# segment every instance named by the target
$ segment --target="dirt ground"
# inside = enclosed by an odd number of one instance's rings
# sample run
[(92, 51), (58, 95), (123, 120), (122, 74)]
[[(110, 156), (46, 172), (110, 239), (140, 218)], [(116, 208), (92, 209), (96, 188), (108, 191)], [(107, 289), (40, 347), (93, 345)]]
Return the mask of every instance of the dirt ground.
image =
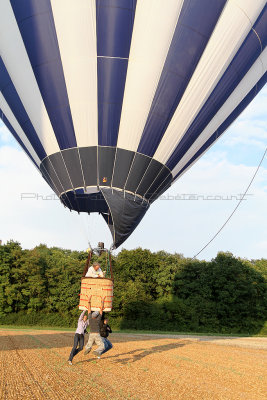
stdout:
[(29, 330), (4, 330), (0, 331), (0, 399), (53, 399), (68, 400), (73, 399), (112, 400), (121, 399), (144, 400), (172, 399), (179, 400), (204, 400), (208, 399), (217, 400), (258, 400), (267, 398), (266, 360), (267, 338), (236, 338), (200, 337), (165, 335), (112, 334), (110, 338), (114, 347), (98, 361), (92, 353), (86, 356), (81, 352), (75, 358), (72, 366), (68, 365), (67, 361), (73, 341), (73, 332)]

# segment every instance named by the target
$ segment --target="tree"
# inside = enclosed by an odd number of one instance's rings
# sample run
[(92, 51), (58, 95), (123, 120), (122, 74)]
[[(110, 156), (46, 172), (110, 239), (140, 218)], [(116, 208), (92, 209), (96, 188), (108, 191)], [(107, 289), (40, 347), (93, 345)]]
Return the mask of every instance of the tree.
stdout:
[[(212, 332), (242, 332), (255, 333), (261, 330), (267, 315), (267, 291), (266, 287), (267, 267), (267, 259), (249, 261), (235, 257), (230, 253), (219, 253), (211, 262), (188, 259), (179, 254), (172, 254), (162, 251), (154, 253), (146, 249), (139, 248), (134, 250), (123, 250), (116, 256), (112, 257), (115, 281), (114, 286), (114, 299), (111, 317), (118, 327), (140, 329)], [(11, 241), (0, 247), (0, 323), (74, 326), (77, 321), (81, 277), (87, 257), (87, 253), (54, 247), (50, 248), (42, 244), (31, 250), (23, 250), (18, 242)], [(105, 270), (107, 266), (106, 253), (98, 257), (93, 255), (92, 262), (98, 261)]]

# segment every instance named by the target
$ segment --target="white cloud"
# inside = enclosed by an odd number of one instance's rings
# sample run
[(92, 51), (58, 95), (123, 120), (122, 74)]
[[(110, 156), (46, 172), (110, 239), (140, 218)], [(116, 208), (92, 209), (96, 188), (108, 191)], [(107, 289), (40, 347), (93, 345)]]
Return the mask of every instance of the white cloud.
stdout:
[(233, 125), (232, 125), (231, 129), (227, 134), (224, 140), (224, 144), (227, 146), (234, 146), (240, 144), (246, 145), (246, 146), (250, 145), (255, 146), (261, 149), (265, 149), (267, 142), (267, 135), (266, 122), (259, 120), (247, 120), (243, 119), (238, 121)]
[(256, 243), (255, 247), (261, 251), (264, 251), (262, 252), (266, 253), (267, 245), (267, 240), (263, 240), (261, 241), (257, 243)]
[(222, 139), (223, 140), (221, 144), (228, 146), (242, 145), (249, 146), (255, 146), (261, 149), (266, 148), (267, 140), (267, 126), (266, 122), (267, 110), (267, 89), (263, 88), (262, 90), (244, 111), (237, 120), (233, 123), (229, 129), (225, 134)]
[[(201, 160), (190, 169), (165, 195), (189, 194), (212, 195), (224, 198), (232, 196), (232, 200), (159, 200), (152, 205), (148, 215), (144, 220), (141, 227), (136, 230), (126, 244), (131, 249), (138, 240), (138, 244), (149, 248), (180, 252), (187, 256), (193, 256), (208, 242), (223, 224), (236, 206), (237, 200), (247, 187), (257, 167), (250, 167), (243, 165), (234, 165), (221, 155), (217, 163), (213, 152), (211, 156)], [(267, 169), (262, 166), (249, 192), (250, 196), (246, 197), (232, 218), (219, 235), (199, 257), (209, 259), (215, 256), (219, 250), (230, 251), (239, 256), (250, 258), (256, 258), (267, 257), (267, 247), (256, 245), (267, 237), (267, 194), (264, 190), (263, 180), (267, 181)]]
[[(123, 247), (130, 249), (140, 246), (148, 248), (154, 251), (161, 249), (183, 253), (186, 256), (192, 256), (210, 240), (231, 213), (237, 203), (234, 197), (244, 192), (255, 171), (256, 166), (236, 165), (229, 162), (224, 152), (210, 152), (196, 164), (168, 191), (165, 195), (188, 194), (233, 196), (233, 200), (158, 200), (153, 204), (141, 223)], [(36, 199), (36, 194), (46, 196), (53, 193), (28, 158), (23, 152), (10, 146), (1, 146), (0, 151), (0, 177), (2, 192), (0, 203), (1, 239), (5, 241), (11, 238), (20, 241), (24, 247), (30, 248), (40, 243), (47, 243), (48, 245), (81, 250), (87, 248), (88, 233), (93, 245), (103, 240), (107, 245), (111, 245), (111, 235), (102, 217), (94, 213), (89, 217), (85, 214), (79, 215), (66, 209), (57, 201)], [(267, 234), (267, 195), (266, 190), (267, 170), (263, 165), (249, 192), (251, 195), (242, 204), (229, 223), (215, 240), (199, 257), (208, 259), (214, 257), (219, 250), (230, 251), (241, 257), (254, 258), (267, 257), (267, 249), (265, 245)], [(21, 193), (31, 193), (35, 198), (21, 200)]]
[(243, 120), (258, 119), (262, 119), (266, 121), (266, 116), (267, 96), (267, 86), (264, 86), (260, 92), (243, 112), (240, 116), (239, 119)]
[(40, 243), (46, 243), (50, 246), (58, 246), (66, 248), (77, 249), (81, 250), (87, 248), (88, 242), (87, 230), (90, 234), (89, 239), (95, 238), (95, 243), (104, 238), (107, 244), (112, 239), (106, 224), (101, 216), (95, 215), (88, 217), (85, 215), (79, 215), (75, 212), (71, 212), (67, 209), (57, 200), (43, 200), (50, 196), (53, 192), (43, 179), (38, 171), (25, 154), (20, 150), (7, 145), (0, 147), (0, 171), (1, 193), (0, 203), (1, 239), (5, 241), (12, 239), (20, 241), (24, 247), (30, 248)]
[(7, 126), (3, 125), (0, 121), (0, 142), (5, 143), (9, 143), (12, 138), (11, 134), (10, 133), (6, 127)]
[[(79, 215), (64, 208), (58, 201), (36, 199), (36, 194), (46, 197), (52, 193), (49, 187), (25, 154), (15, 146), (13, 138), (4, 127), (0, 124), (0, 176), (1, 188), (0, 207), (1, 239), (5, 241), (11, 238), (20, 241), (24, 247), (30, 248), (40, 243), (47, 243), (48, 245), (81, 250), (86, 248), (88, 236), (94, 246), (99, 241), (104, 241), (107, 245), (111, 245), (111, 235), (102, 217), (97, 214)], [(264, 89), (254, 101), (233, 125), (222, 139), (200, 159), (165, 195), (188, 194), (231, 196), (237, 196), (245, 190), (256, 169), (258, 156), (266, 146), (266, 108), (267, 90)], [(179, 252), (187, 256), (192, 256), (211, 239), (232, 212), (238, 201), (234, 200), (159, 200), (153, 204), (141, 223), (123, 246), (128, 249), (140, 246), (148, 248), (154, 251), (162, 249)], [(220, 234), (199, 257), (209, 259), (215, 256), (219, 250), (230, 251), (239, 256), (249, 258), (267, 257), (267, 169), (265, 160), (249, 192), (251, 195), (241, 205), (230, 221)], [(35, 198), (21, 200), (21, 193), (32, 193)], [(244, 156), (240, 158), (241, 145), (244, 145)]]

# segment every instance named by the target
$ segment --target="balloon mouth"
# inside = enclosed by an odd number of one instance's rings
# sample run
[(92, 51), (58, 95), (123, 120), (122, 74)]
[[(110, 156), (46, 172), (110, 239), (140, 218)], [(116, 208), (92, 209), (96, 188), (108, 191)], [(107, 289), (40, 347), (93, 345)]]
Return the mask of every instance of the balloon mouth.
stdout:
[(98, 192), (90, 192), (98, 188), (94, 188), (78, 189), (74, 191), (70, 191), (65, 193), (60, 196), (62, 203), (71, 210), (77, 211), (78, 213), (83, 212), (89, 213), (93, 212), (97, 212), (102, 215), (110, 230), (113, 241), (111, 248), (114, 249), (118, 248), (133, 232), (141, 221), (149, 207), (149, 202), (137, 197), (133, 194), (112, 188), (102, 187)]
[(41, 162), (40, 169), (43, 176), (65, 206), (71, 210), (88, 213), (97, 212), (102, 215), (109, 227), (113, 240), (113, 248), (120, 246), (130, 235), (138, 225), (152, 202), (171, 185), (173, 177), (169, 168), (153, 158), (140, 153), (110, 146), (90, 146), (66, 149), (48, 156)]
[(99, 190), (97, 186), (90, 186), (83, 188), (84, 195), (85, 194), (94, 194), (99, 193)]

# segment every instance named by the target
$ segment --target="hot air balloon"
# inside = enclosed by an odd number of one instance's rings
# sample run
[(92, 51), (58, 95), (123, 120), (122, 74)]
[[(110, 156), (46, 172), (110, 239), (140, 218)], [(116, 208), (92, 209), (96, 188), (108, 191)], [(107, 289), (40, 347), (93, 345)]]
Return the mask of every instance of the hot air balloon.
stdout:
[(22, 0), (0, 0), (0, 115), (3, 121), (64, 205), (78, 212), (99, 212), (105, 219), (112, 233), (113, 247), (116, 248), (126, 240), (139, 223), (152, 203), (201, 157), (239, 115), (266, 83), (267, 49), (267, 8), (265, 0)]

